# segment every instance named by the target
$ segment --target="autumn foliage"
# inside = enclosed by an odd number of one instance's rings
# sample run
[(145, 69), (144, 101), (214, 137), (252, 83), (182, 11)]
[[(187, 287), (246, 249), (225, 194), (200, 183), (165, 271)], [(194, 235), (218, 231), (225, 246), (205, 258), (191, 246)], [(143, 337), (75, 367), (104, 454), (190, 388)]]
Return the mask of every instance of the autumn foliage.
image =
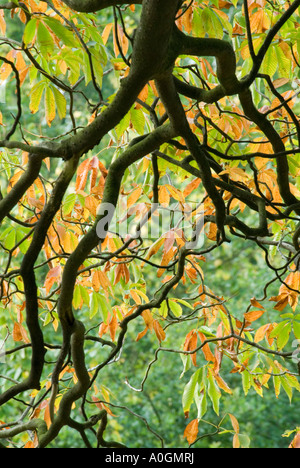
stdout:
[[(184, 370), (174, 369), (174, 377), (185, 380), (182, 402), (182, 439), (191, 447), (204, 438), (230, 432), (234, 448), (249, 447), (250, 441), (234, 414), (222, 411), (222, 398), (233, 393), (229, 380), (236, 373), (246, 399), (251, 390), (263, 398), (266, 392), (286, 393), (290, 400), (299, 390), (300, 292), (300, 205), (299, 42), (300, 1), (232, 0), (199, 1), (145, 0), (126, 5), (116, 0), (15, 1), (0, 5), (0, 83), (10, 95), (0, 103), (1, 222), (0, 327), (5, 368), (1, 371), (0, 418), (0, 439), (4, 445), (30, 448), (50, 446), (64, 427), (79, 433), (86, 447), (123, 447), (122, 433), (115, 441), (111, 439), (110, 421), (116, 418), (115, 409), (124, 407), (113, 401), (106, 375), (108, 367), (122, 365), (122, 351), (130, 341), (137, 353), (147, 337), (156, 339), (156, 352), (145, 368), (145, 377), (139, 389), (134, 388), (129, 375), (126, 385), (134, 391), (143, 391), (153, 365), (160, 366), (160, 356), (174, 353), (181, 356)], [(206, 278), (206, 266), (218, 251), (238, 239), (249, 242), (262, 254), (269, 271), (269, 282), (257, 285), (257, 297), (249, 297), (242, 310), (233, 309), (229, 297), (222, 296)], [(24, 404), (24, 417), (19, 421), (19, 411), (4, 412), (16, 399)], [(218, 420), (203, 434), (204, 417), (212, 409)], [(291, 428), (291, 448), (299, 448), (299, 429)], [(111, 206), (113, 218), (106, 222), (106, 212)], [(99, 235), (99, 225), (106, 226), (105, 236)], [(268, 292), (275, 283), (278, 295)]]

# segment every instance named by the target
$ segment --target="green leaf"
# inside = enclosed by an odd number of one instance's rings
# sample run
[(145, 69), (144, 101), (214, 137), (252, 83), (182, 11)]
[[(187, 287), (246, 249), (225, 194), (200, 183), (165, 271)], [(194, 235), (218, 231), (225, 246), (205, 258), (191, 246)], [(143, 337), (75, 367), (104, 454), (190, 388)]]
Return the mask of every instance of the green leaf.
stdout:
[(82, 299), (81, 294), (81, 290), (79, 285), (76, 285), (74, 290), (73, 301), (73, 305), (74, 309), (79, 309), (81, 305)]
[(279, 336), (279, 335), (286, 325), (287, 324), (289, 323), (289, 320), (286, 320), (282, 322), (275, 327), (270, 334), (270, 338), (274, 338)]
[(98, 294), (98, 303), (100, 307), (102, 316), (104, 322), (106, 322), (108, 318), (108, 312), (110, 312), (112, 316), (113, 314), (110, 303), (105, 297), (100, 294)]
[(164, 301), (161, 306), (159, 310), (159, 314), (164, 317), (166, 318), (168, 314), (168, 308), (167, 301)]
[(52, 18), (47, 18), (44, 20), (47, 25), (54, 33), (66, 46), (71, 47), (77, 48), (80, 46), (79, 41), (72, 31), (68, 29), (58, 21), (56, 19)]
[(206, 413), (207, 411), (207, 398), (206, 391), (204, 390), (200, 397), (200, 400), (198, 404), (198, 419), (202, 419)]
[(212, 37), (222, 39), (224, 34), (222, 25), (218, 17), (215, 13), (211, 8), (205, 8), (202, 12), (201, 18), (205, 29), (208, 34)]
[(138, 134), (142, 135), (144, 134), (145, 122), (145, 118), (144, 113), (140, 110), (142, 109), (136, 109), (132, 108), (130, 113), (131, 117), (131, 122), (134, 128)]
[(244, 434), (240, 434), (238, 435), (241, 447), (242, 448), (250, 448), (251, 441), (248, 435)]
[(48, 59), (53, 55), (54, 47), (54, 42), (53, 38), (43, 22), (39, 22), (38, 26), (37, 39), (38, 45), (39, 43), (40, 50), (43, 56)]
[(273, 379), (275, 391), (275, 394), (277, 398), (279, 397), (281, 388), (281, 380), (279, 376), (274, 376)]
[(246, 371), (242, 373), (242, 379), (243, 389), (246, 397), (251, 387), (251, 374), (250, 376), (249, 372)]
[(79, 286), (80, 290), (81, 297), (84, 303), (85, 304), (89, 307), (90, 296), (89, 295), (87, 288), (81, 285)]
[(177, 318), (182, 316), (182, 308), (175, 300), (171, 299), (169, 301), (169, 305), (171, 310), (173, 313), (176, 318), (177, 316)]
[(295, 337), (300, 340), (300, 322), (298, 322), (294, 321), (293, 324), (293, 329)]
[(52, 89), (54, 96), (57, 109), (59, 117), (61, 120), (66, 117), (67, 104), (64, 96), (57, 88), (53, 86)]
[(11, 250), (15, 246), (16, 242), (16, 231), (13, 229), (12, 228), (10, 232), (6, 237), (4, 243), (6, 249)]
[(33, 17), (28, 22), (24, 30), (23, 39), (24, 44), (26, 47), (33, 42), (36, 32), (37, 22), (37, 18)]
[(262, 70), (264, 74), (267, 74), (271, 76), (271, 77), (275, 74), (277, 70), (278, 64), (277, 60), (276, 47), (269, 47), (262, 64)]
[(194, 307), (186, 301), (181, 299), (176, 299), (176, 302), (181, 304), (192, 310), (194, 310)]
[(183, 410), (184, 412), (188, 412), (189, 411), (194, 399), (194, 396), (199, 377), (200, 369), (198, 369), (192, 376), (189, 382), (188, 383), (185, 387), (182, 399)]
[(279, 350), (282, 350), (286, 345), (289, 339), (291, 331), (292, 326), (291, 323), (286, 324), (286, 325), (278, 336), (277, 341), (277, 345)]
[(280, 376), (281, 383), (283, 388), (288, 396), (291, 404), (292, 401), (293, 392), (292, 388), (287, 380), (285, 376)]
[(64, 216), (67, 216), (71, 214), (75, 205), (76, 200), (77, 196), (75, 193), (72, 193), (67, 196), (63, 204), (62, 211)]
[(213, 406), (213, 408), (216, 414), (219, 415), (219, 402), (220, 404), (221, 393), (218, 386), (217, 385), (211, 372), (209, 372), (208, 383), (208, 394), (212, 402)]
[(90, 313), (89, 316), (91, 320), (96, 314), (97, 314), (99, 309), (98, 298), (98, 294), (95, 292), (93, 292), (90, 297), (90, 306), (89, 304), (90, 309)]
[(212, 333), (210, 329), (209, 328), (205, 326), (202, 326), (198, 328), (198, 331), (202, 333), (205, 336), (209, 338), (214, 338), (216, 335)]

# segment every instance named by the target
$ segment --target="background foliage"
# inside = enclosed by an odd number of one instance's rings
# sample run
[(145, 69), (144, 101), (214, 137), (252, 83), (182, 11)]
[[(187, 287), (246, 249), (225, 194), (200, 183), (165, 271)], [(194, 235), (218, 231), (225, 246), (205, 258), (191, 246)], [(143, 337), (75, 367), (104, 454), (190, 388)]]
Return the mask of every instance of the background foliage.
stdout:
[[(3, 402), (11, 388), (31, 378), (32, 333), (26, 322), (31, 295), (25, 262), (34, 258), (34, 272), (38, 282), (38, 318), (47, 352), (38, 388), (34, 385), (4, 402), (0, 410), (0, 436), (5, 446), (38, 447), (42, 434), (27, 431), (41, 426), (49, 447), (71, 447), (95, 444), (105, 447), (109, 438), (111, 446), (150, 447), (287, 447), (298, 433), (299, 367), (291, 358), (300, 338), (299, 289), (299, 119), (299, 4), (280, 1), (205, 1), (181, 2), (175, 25), (187, 36), (220, 41), (200, 44), (208, 52), (192, 53), (192, 44), (170, 59), (188, 124), (210, 162), (218, 195), (208, 192), (197, 160), (192, 161), (188, 136), (176, 133), (125, 166), (118, 203), (134, 230), (156, 200), (164, 208), (200, 203), (205, 215), (204, 244), (182, 260), (186, 237), (183, 231), (173, 226), (156, 239), (131, 240), (109, 233), (100, 246), (94, 245), (79, 266), (72, 297), (72, 316), (85, 325), (85, 364), (91, 382), (79, 401), (72, 399), (71, 418), (58, 423), (63, 403), (82, 380), (69, 347), (59, 368), (59, 359), (65, 343), (65, 322), (59, 306), (64, 291), (63, 274), (99, 219), (99, 206), (105, 198), (113, 163), (121, 161), (150, 135), (174, 119), (162, 78), (147, 79), (125, 112), (110, 126), (109, 113), (134, 70), (135, 44), (133, 40), (143, 7), (139, 4), (103, 9), (94, 13), (79, 13), (60, 0), (45, 3), (31, 0), (2, 6), (0, 13), (0, 82), (5, 90), (0, 111), (1, 209), (22, 181), (39, 146), (43, 152), (38, 173), (1, 220), (1, 272), (0, 337), (9, 353), (1, 357), (0, 382)], [(79, 155), (66, 156), (65, 152), (85, 129), (93, 127), (107, 110), (108, 127), (96, 142), (84, 143)], [(224, 60), (230, 72), (231, 44), (236, 60), (234, 75), (244, 85), (248, 80), (252, 98), (224, 73)], [(68, 179), (56, 211), (51, 211), (54, 190)], [(226, 218), (222, 230), (218, 222), (218, 196), (226, 205)], [(39, 249), (35, 249), (43, 216), (49, 224)], [(288, 158), (287, 186), (281, 181), (283, 155)], [(163, 293), (183, 265), (183, 272), (167, 295)], [(123, 321), (130, 323), (124, 340), (119, 347)], [(55, 422), (61, 427), (56, 438), (51, 435)], [(54, 393), (56, 370), (59, 369), (59, 386)], [(203, 213), (199, 211), (194, 218), (197, 225)], [(21, 424), (15, 435), (8, 431)]]

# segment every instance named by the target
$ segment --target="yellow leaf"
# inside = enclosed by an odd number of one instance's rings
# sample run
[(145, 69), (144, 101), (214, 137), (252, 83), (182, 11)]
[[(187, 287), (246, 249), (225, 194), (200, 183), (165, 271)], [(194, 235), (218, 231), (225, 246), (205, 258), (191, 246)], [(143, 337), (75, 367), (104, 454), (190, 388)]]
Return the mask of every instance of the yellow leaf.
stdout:
[(55, 99), (54, 94), (51, 88), (52, 87), (47, 86), (45, 90), (45, 102), (46, 116), (46, 120), (49, 127), (50, 127), (52, 122), (54, 119), (56, 114), (55, 103)]
[(0, 31), (3, 36), (5, 35), (6, 31), (6, 25), (4, 17), (4, 10), (2, 10), (4, 9), (0, 10)]
[(266, 334), (266, 333), (270, 326), (270, 324), (266, 324), (259, 328), (256, 332), (254, 340), (256, 344), (263, 340)]
[(105, 45), (107, 41), (111, 31), (113, 25), (114, 24), (110, 23), (106, 25), (103, 31), (102, 36), (103, 41), (104, 45)]

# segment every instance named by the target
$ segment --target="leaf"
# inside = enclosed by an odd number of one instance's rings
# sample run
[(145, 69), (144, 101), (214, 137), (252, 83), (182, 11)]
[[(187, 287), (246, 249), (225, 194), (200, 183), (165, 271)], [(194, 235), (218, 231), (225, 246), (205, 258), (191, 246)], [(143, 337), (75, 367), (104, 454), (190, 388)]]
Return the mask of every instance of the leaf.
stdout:
[(212, 402), (213, 406), (213, 408), (216, 414), (219, 415), (219, 406), (221, 395), (221, 393), (217, 385), (211, 372), (212, 371), (209, 371), (208, 384), (208, 394)]
[(128, 209), (137, 202), (137, 201), (140, 197), (143, 191), (143, 188), (141, 187), (137, 187), (137, 188), (133, 190), (127, 200), (127, 209)]
[(194, 443), (196, 441), (199, 429), (199, 423), (197, 418), (189, 423), (184, 432), (184, 438), (186, 438), (189, 444), (190, 445)]
[(30, 93), (30, 102), (29, 106), (31, 113), (35, 114), (39, 109), (40, 104), (44, 90), (45, 89), (47, 85), (45, 81), (42, 81), (33, 86)]
[(257, 298), (252, 298), (250, 301), (252, 306), (260, 309), (264, 309), (264, 307), (255, 299)]
[(230, 417), (233, 428), (236, 434), (239, 434), (240, 430), (238, 421), (235, 416), (229, 413), (229, 417)]
[(176, 300), (170, 299), (169, 302), (169, 306), (174, 315), (174, 316), (178, 318), (182, 316), (183, 313), (180, 304), (178, 304)]
[(261, 326), (256, 332), (254, 340), (256, 344), (262, 341), (266, 335), (267, 332), (270, 327), (270, 324), (268, 324)]
[[(192, 351), (196, 349), (197, 347), (197, 339), (198, 341), (197, 332), (194, 330), (193, 330), (187, 334), (186, 339), (184, 345), (184, 351)], [(196, 360), (196, 353), (192, 353), (191, 356), (192, 361), (195, 366), (197, 365)]]
[(47, 123), (50, 128), (52, 122), (54, 119), (56, 114), (55, 103), (55, 99), (54, 94), (52, 89), (49, 85), (45, 90), (45, 101), (46, 119)]
[(54, 42), (53, 38), (48, 30), (41, 20), (38, 24), (37, 35), (37, 41), (38, 43), (42, 54), (46, 60), (50, 58), (53, 54), (54, 50)]
[(288, 343), (291, 331), (291, 327), (292, 327), (291, 323), (288, 323), (282, 330), (278, 336), (277, 341), (277, 345), (279, 350), (282, 350), (286, 345)]
[(14, 341), (17, 342), (19, 342), (23, 340), (22, 334), (20, 329), (21, 325), (15, 321), (12, 336)]
[(67, 105), (66, 99), (62, 93), (55, 87), (53, 85), (52, 90), (54, 95), (56, 107), (58, 112), (59, 117), (61, 120), (65, 118), (66, 117)]
[(156, 335), (160, 343), (166, 339), (166, 335), (165, 332), (157, 320), (154, 320), (153, 324), (153, 328)]
[(293, 329), (295, 337), (300, 340), (300, 322), (298, 322), (294, 321), (293, 324)]
[(196, 388), (198, 382), (199, 374), (201, 370), (202, 369), (198, 369), (192, 376), (190, 380), (186, 386), (185, 386), (182, 399), (182, 404), (184, 413), (189, 412), (194, 399), (194, 396)]
[(25, 46), (27, 47), (29, 44), (34, 43), (35, 34), (36, 34), (37, 23), (37, 19), (36, 17), (32, 17), (27, 23), (25, 29), (24, 28), (23, 41)]
[(67, 196), (63, 204), (62, 211), (64, 216), (67, 216), (71, 214), (75, 205), (76, 200), (77, 196), (76, 193), (72, 193)]
[[(215, 356), (213, 355), (211, 351), (208, 343), (206, 343), (202, 348), (203, 353), (206, 360), (206, 361), (211, 362), (215, 362), (216, 360)], [(198, 332), (201, 342), (204, 343), (206, 339), (205, 335), (203, 333), (199, 332)]]
[(244, 319), (245, 317), (246, 322), (250, 322), (251, 323), (259, 319), (265, 312), (265, 310), (255, 310), (257, 311), (252, 311), (244, 314)]
[(182, 299), (176, 299), (176, 302), (181, 304), (190, 309), (190, 310), (194, 310), (194, 307), (186, 301)]
[(72, 31), (68, 29), (57, 20), (54, 18), (49, 18), (49, 17), (44, 20), (45, 23), (66, 46), (74, 48), (78, 48), (79, 44), (78, 40), (74, 35)]

